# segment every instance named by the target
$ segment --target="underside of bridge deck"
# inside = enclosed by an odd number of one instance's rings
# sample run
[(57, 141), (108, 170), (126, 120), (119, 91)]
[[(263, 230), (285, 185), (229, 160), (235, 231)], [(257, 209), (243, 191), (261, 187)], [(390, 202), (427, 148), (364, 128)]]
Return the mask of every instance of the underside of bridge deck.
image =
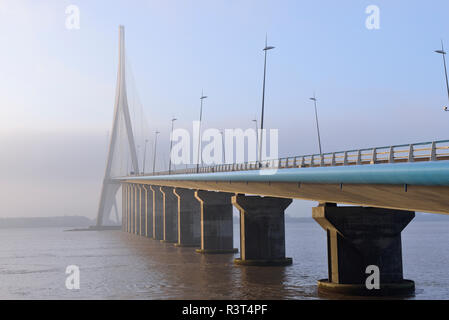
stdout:
[(226, 192), (238, 194), (258, 195), (282, 198), (299, 199), (323, 202), (346, 204), (394, 209), (436, 213), (449, 214), (449, 186), (443, 186), (390, 185), (386, 184), (333, 184), (278, 182), (246, 182), (200, 181), (132, 180), (125, 182), (185, 188), (189, 189)]

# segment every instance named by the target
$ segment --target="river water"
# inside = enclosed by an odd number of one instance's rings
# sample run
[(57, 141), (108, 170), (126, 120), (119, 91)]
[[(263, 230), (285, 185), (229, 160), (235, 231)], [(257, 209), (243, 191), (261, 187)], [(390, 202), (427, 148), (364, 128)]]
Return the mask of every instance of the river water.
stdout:
[[(286, 255), (293, 258), (293, 265), (288, 267), (246, 267), (233, 265), (233, 258), (240, 255), (202, 255), (195, 253), (193, 248), (182, 248), (118, 231), (65, 232), (60, 228), (28, 229), (0, 229), (0, 299), (319, 299), (316, 288), (316, 279), (327, 278), (326, 233), (315, 223), (286, 223)], [(416, 295), (411, 299), (449, 299), (449, 220), (440, 222), (412, 221), (403, 233), (403, 257), (405, 278), (414, 280), (416, 284)], [(65, 284), (67, 275), (65, 271), (68, 265), (78, 265), (80, 272), (80, 290), (68, 290)], [(238, 225), (234, 224), (235, 247), (239, 246)]]

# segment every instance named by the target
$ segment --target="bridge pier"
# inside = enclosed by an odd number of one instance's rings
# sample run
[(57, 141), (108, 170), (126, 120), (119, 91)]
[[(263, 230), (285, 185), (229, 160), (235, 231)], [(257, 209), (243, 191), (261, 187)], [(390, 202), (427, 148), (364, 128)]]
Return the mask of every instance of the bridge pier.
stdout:
[(163, 204), (164, 200), (163, 198), (163, 194), (161, 191), (159, 186), (150, 186), (151, 191), (152, 189), (153, 195), (153, 239), (156, 240), (163, 240)]
[(221, 253), (234, 253), (239, 251), (233, 247), (233, 211), (231, 199), (232, 193), (216, 192), (197, 190), (195, 194), (196, 199), (200, 202), (201, 214), (201, 249), (195, 250), (199, 253), (207, 254), (212, 253), (216, 254)]
[(271, 266), (283, 266), (292, 264), (292, 258), (285, 258), (285, 232), (284, 211), (292, 203), (292, 199), (241, 195), (232, 196), (232, 202), (236, 208), (240, 210), (240, 258), (234, 260), (235, 264), (244, 265)]
[[(401, 239), (401, 232), (414, 217), (414, 212), (397, 210), (365, 207), (338, 207), (332, 204), (321, 204), (313, 209), (313, 218), (327, 231), (328, 255), (328, 279), (318, 280), (318, 291), (322, 293), (339, 293), (351, 295), (373, 295), (378, 296), (410, 294), (414, 292), (414, 281), (403, 279), (403, 273)], [(373, 267), (378, 269), (379, 288), (371, 288), (375, 280), (376, 271), (372, 271)]]
[(147, 185), (143, 185), (145, 201), (145, 208), (144, 213), (145, 219), (144, 223), (145, 227), (144, 236), (150, 238), (154, 237), (153, 236), (153, 193), (149, 186)]
[(127, 224), (127, 228), (126, 230), (129, 234), (131, 231), (131, 209), (130, 207), (131, 203), (130, 198), (131, 200), (131, 188), (130, 184), (127, 184), (126, 187), (126, 206)]
[(136, 185), (132, 184), (129, 186), (131, 187), (130, 192), (130, 207), (131, 225), (131, 229), (130, 233), (134, 234), (135, 232), (135, 186)]
[(126, 199), (127, 201), (127, 188), (126, 184), (122, 184), (121, 186), (122, 190), (122, 231), (125, 232), (127, 228), (127, 206)]
[(178, 241), (177, 237), (178, 233), (177, 221), (178, 209), (178, 200), (173, 192), (174, 188), (172, 187), (160, 187), (160, 191), (162, 192), (163, 196), (163, 238), (162, 242), (176, 243)]
[(135, 194), (134, 202), (135, 200), (135, 207), (134, 211), (135, 217), (135, 228), (134, 233), (135, 235), (139, 235), (140, 233), (140, 224), (141, 226), (140, 219), (141, 208), (140, 193), (140, 187), (137, 183), (134, 190)]
[(178, 210), (177, 214), (178, 224), (178, 241), (174, 246), (185, 247), (199, 247), (201, 244), (201, 232), (200, 228), (201, 220), (201, 205), (195, 197), (195, 191), (193, 190), (180, 188), (176, 188), (172, 190), (178, 200)]

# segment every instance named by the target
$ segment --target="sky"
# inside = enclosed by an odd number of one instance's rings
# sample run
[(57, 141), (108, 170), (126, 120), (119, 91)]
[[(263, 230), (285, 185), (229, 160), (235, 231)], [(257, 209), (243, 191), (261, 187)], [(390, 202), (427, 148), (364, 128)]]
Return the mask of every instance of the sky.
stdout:
[[(266, 34), (270, 45), (277, 47), (268, 54), (265, 127), (279, 129), (280, 156), (318, 153), (313, 105), (309, 99), (316, 92), (323, 148), (325, 152), (349, 149), (447, 139), (448, 114), (441, 109), (448, 104), (441, 56), (434, 53), (443, 39), (449, 48), (449, 1), (422, 1), (344, 0), (340, 1), (196, 0), (133, 1), (105, 0), (0, 0), (0, 167), (0, 199), (2, 203), (0, 217), (74, 215), (95, 217), (106, 158), (108, 133), (111, 129), (118, 58), (118, 25), (125, 25), (127, 60), (132, 67), (135, 85), (145, 112), (150, 134), (159, 129), (161, 150), (168, 153), (170, 118), (178, 117), (177, 126), (190, 129), (192, 121), (198, 119), (200, 90), (209, 96), (204, 105), (203, 128), (252, 128), (254, 116), (260, 117), (263, 69), (263, 49)], [(76, 5), (80, 13), (80, 29), (66, 29), (66, 7)], [(370, 30), (364, 25), (368, 15), (365, 11), (370, 4), (379, 7), (380, 28)], [(287, 213), (298, 216), (310, 215), (313, 203), (296, 200)]]

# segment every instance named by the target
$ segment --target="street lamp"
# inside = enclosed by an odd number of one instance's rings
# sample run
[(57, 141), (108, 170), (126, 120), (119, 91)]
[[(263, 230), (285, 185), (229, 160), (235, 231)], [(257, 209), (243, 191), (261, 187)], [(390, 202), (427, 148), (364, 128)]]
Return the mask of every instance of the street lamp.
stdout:
[(145, 165), (146, 159), (147, 147), (148, 139), (146, 139), (145, 142), (144, 150), (143, 161), (143, 169), (142, 174), (146, 173), (145, 172)]
[(172, 138), (173, 134), (174, 123), (177, 119), (176, 118), (172, 118), (171, 123), (171, 129), (170, 140), (170, 144), (169, 161), (169, 175), (171, 172), (171, 156), (173, 140)]
[(203, 100), (209, 97), (205, 96), (204, 97), (203, 91), (202, 89), (202, 93), (200, 99), (201, 103), (200, 104), (200, 109), (199, 126), (199, 130), (198, 145), (198, 149), (197, 162), (198, 160), (197, 167), (197, 174), (199, 171), (199, 167), (200, 163), (202, 164), (201, 145), (201, 126), (202, 118)]
[(251, 121), (255, 122), (256, 134), (256, 161), (257, 163), (257, 159), (258, 145), (259, 141), (258, 130), (258, 125), (257, 120), (256, 118)]
[[(441, 41), (441, 50), (435, 50), (435, 52), (442, 55), (443, 59), (444, 68), (446, 84), (448, 99), (449, 101), (449, 86), (447, 70), (445, 57), (446, 53), (444, 50), (443, 41)], [(444, 107), (444, 111), (448, 111), (448, 108), (446, 107)]]
[(315, 113), (316, 122), (317, 130), (318, 139), (320, 155), (322, 155), (322, 151), (321, 144), (320, 135), (318, 119), (317, 112), (317, 99), (315, 95), (314, 93), (314, 95), (310, 100), (314, 101)]
[(225, 164), (226, 163), (225, 152), (225, 144), (224, 131), (222, 131), (224, 130), (220, 131), (220, 133), (222, 137), (222, 154), (223, 160), (222, 158), (223, 163), (221, 164)]
[(263, 88), (262, 102), (261, 123), (261, 130), (259, 148), (259, 155), (258, 162), (259, 160), (259, 165), (260, 167), (260, 162), (262, 159), (262, 151), (263, 135), (264, 115), (265, 95), (266, 72), (267, 56), (267, 52), (270, 50), (274, 49), (275, 47), (267, 45), (267, 35), (266, 37), (265, 46), (263, 50), (264, 52), (264, 67)]
[(153, 176), (155, 173), (156, 155), (157, 145), (157, 138), (159, 133), (160, 133), (159, 131), (155, 131), (155, 140), (154, 144), (153, 159)]

